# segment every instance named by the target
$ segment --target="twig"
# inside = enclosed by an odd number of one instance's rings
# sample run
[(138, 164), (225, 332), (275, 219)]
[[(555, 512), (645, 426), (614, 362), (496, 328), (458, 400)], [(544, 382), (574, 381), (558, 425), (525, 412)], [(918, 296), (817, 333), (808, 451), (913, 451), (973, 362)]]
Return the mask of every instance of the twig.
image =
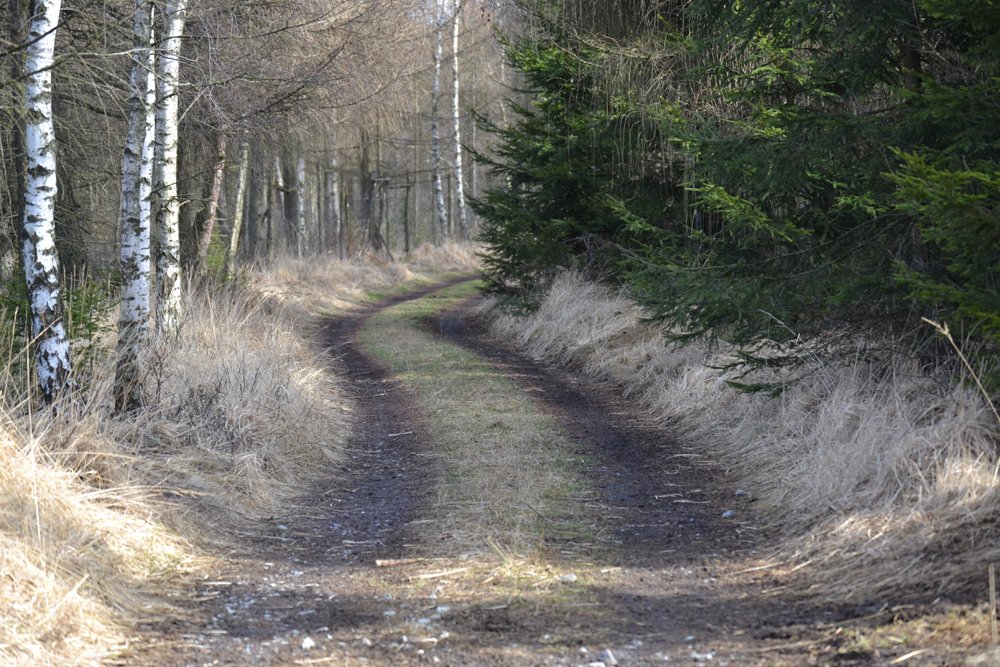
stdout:
[(1000, 423), (1000, 415), (987, 390), (986, 390), (979, 377), (964, 354), (955, 341), (949, 330), (947, 323), (943, 325), (925, 317), (921, 320), (931, 326), (949, 342), (972, 377), (994, 415), (999, 425)]
[(822, 643), (829, 640), (827, 638), (816, 640), (806, 640), (797, 642), (771, 646), (743, 649), (743, 652), (750, 653), (762, 653), (807, 647)]
[(441, 572), (430, 573), (412, 576), (411, 579), (420, 579), (422, 580), (439, 578), (461, 573), (469, 570), (469, 567), (463, 567)]
[(918, 649), (911, 652), (898, 657), (888, 663), (888, 664), (892, 665), (901, 664), (907, 661), (912, 658), (923, 654), (929, 651), (929, 649)]
[(376, 567), (380, 568), (401, 566), (419, 563), (424, 561), (426, 559), (420, 558), (404, 558), (400, 559), (378, 559), (375, 561)]

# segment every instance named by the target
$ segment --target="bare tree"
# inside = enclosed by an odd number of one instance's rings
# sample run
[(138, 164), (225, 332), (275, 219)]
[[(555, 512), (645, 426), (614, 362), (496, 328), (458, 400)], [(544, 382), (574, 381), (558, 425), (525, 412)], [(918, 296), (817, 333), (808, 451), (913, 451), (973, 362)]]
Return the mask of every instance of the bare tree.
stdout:
[(444, 21), (438, 2), (434, 0), (434, 47), (433, 52), (434, 74), (432, 90), (431, 121), (431, 142), (433, 187), (437, 222), (437, 231), (435, 236), (439, 243), (447, 238), (448, 217), (442, 182), (441, 137), (439, 115), (439, 105), (441, 94), (441, 75), (443, 52), (443, 39)]
[(454, 165), (459, 232), (461, 238), (466, 241), (469, 236), (468, 223), (465, 199), (464, 176), (461, 134), (460, 72), (459, 57), (460, 35), (460, 14), (462, 6), (458, 0), (453, 0), (452, 35), (453, 111)]
[(206, 216), (203, 226), (199, 234), (198, 248), (195, 264), (199, 271), (203, 271), (207, 260), (217, 219), (226, 165), (227, 138), (225, 132), (220, 131), (217, 138), (216, 151), (216, 160), (213, 170), (213, 175)]

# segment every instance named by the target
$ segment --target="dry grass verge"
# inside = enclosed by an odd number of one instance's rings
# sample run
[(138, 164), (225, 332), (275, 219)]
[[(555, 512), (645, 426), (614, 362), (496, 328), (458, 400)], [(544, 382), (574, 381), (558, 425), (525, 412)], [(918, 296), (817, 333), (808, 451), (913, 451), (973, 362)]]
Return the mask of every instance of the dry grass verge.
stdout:
[[(864, 363), (820, 366), (806, 379), (788, 385), (780, 398), (747, 394), (728, 386), (726, 373), (716, 369), (728, 361), (726, 352), (698, 346), (676, 347), (667, 342), (660, 331), (642, 322), (644, 313), (625, 296), (568, 273), (556, 280), (537, 312), (526, 318), (493, 314), (492, 327), (503, 339), (514, 340), (537, 358), (573, 366), (614, 383), (686, 440), (699, 443), (731, 468), (746, 490), (758, 498), (761, 513), (797, 537), (783, 545), (778, 556), (792, 566), (810, 564), (807, 570), (817, 593), (840, 601), (881, 597), (890, 602), (920, 591), (956, 596), (984, 590), (986, 564), (1000, 559), (1000, 487), (996, 424), (989, 409), (973, 389), (928, 379), (912, 362), (896, 359), (889, 370)], [(771, 371), (759, 381), (782, 382), (781, 372)]]
[(129, 629), (137, 620), (166, 612), (167, 596), (183, 594), (183, 576), (207, 563), (203, 543), (233, 540), (231, 530), (261, 517), (289, 513), (288, 503), (314, 475), (339, 458), (350, 427), (350, 406), (305, 328), (314, 310), (344, 308), (363, 299), (366, 291), (379, 290), (438, 271), (472, 268), (474, 256), (468, 248), (415, 252), (421, 264), (369, 266), (360, 262), (289, 262), (267, 272), (249, 276), (244, 286), (189, 293), (183, 336), (154, 343), (147, 386), (148, 408), (126, 417), (109, 414), (112, 335), (94, 345), (95, 362), (80, 373), (76, 412), (56, 418), (27, 410), (19, 360), (11, 359), (0, 384), (0, 601), (0, 663), (16, 665), (89, 665), (127, 649)]

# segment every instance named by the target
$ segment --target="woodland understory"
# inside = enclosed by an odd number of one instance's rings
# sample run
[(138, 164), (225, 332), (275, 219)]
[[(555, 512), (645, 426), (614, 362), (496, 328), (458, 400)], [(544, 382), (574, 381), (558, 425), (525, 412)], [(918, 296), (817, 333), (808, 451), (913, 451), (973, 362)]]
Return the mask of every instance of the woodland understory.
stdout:
[(989, 596), (988, 569), (1000, 556), (998, 414), (1000, 322), (1000, 6), (994, 0), (626, 0), (282, 0), (278, 2), (10, 0), (0, 10), (5, 28), (0, 75), (0, 318), (5, 354), (0, 402), (0, 661), (16, 664), (95, 664), (119, 654), (137, 624), (169, 613), (220, 549), (260, 518), (274, 516), (322, 470), (345, 465), (352, 399), (317, 343), (319, 317), (348, 312), (404, 286), (478, 270), (488, 299), (481, 315), (495, 336), (544, 363), (565, 367), (613, 388), (634, 408), (720, 466), (754, 502), (755, 519), (776, 536), (764, 567), (787, 574), (804, 596), (832, 605), (914, 606), (946, 602), (979, 614)]

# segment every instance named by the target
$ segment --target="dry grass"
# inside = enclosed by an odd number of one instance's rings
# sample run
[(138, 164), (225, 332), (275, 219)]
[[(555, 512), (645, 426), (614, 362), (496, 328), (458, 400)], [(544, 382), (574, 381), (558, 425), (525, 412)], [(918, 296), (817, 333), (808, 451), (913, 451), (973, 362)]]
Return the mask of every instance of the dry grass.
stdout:
[(391, 262), (379, 257), (354, 258), (341, 262), (318, 263), (312, 259), (300, 260), (286, 259), (252, 276), (257, 289), (281, 303), (287, 315), (293, 316), (301, 322), (309, 322), (317, 310), (329, 312), (346, 309), (354, 306), (372, 293), (384, 292), (405, 283), (427, 281), (432, 277), (447, 273), (472, 272), (479, 267), (474, 245), (448, 243), (441, 246), (424, 244), (413, 250), (406, 262)]
[(119, 485), (123, 460), (90, 414), (75, 421), (18, 418), (4, 412), (0, 440), (0, 619), (0, 663), (25, 665), (92, 664), (123, 640), (123, 620), (162, 609), (164, 603), (152, 591), (169, 583), (169, 576), (183, 571), (192, 558), (184, 542), (150, 518), (150, 508), (139, 489)]
[(234, 539), (229, 529), (263, 517), (289, 513), (289, 501), (304, 490), (310, 478), (339, 458), (350, 427), (350, 406), (305, 327), (316, 309), (346, 308), (362, 299), (366, 293), (437, 271), (473, 265), (472, 250), (453, 249), (457, 260), (430, 256), (416, 269), (406, 265), (368, 266), (360, 262), (291, 262), (263, 274), (249, 275), (244, 286), (189, 294), (183, 337), (155, 342), (147, 385), (148, 408), (127, 418), (110, 414), (109, 373), (113, 335), (97, 343), (94, 367), (81, 375), (73, 412), (57, 418), (28, 410), (24, 399), (23, 356), (12, 357), (0, 381), (0, 550), (0, 663), (16, 665), (91, 665), (123, 648), (135, 621), (166, 612), (165, 594), (182, 594), (184, 576), (208, 562), (202, 545)]
[[(780, 398), (745, 394), (726, 385), (727, 373), (714, 369), (727, 361), (725, 350), (673, 346), (655, 329), (641, 322), (643, 313), (624, 296), (567, 274), (557, 280), (537, 312), (526, 318), (495, 316), (492, 326), (501, 336), (517, 341), (538, 358), (575, 367), (615, 383), (664, 424), (713, 453), (758, 500), (763, 516), (788, 529), (789, 539), (778, 554), (792, 565), (811, 564), (806, 570), (818, 593), (842, 600), (882, 596), (889, 600), (924, 591), (958, 596), (983, 588), (987, 563), (1000, 559), (1000, 480), (997, 475), (997, 432), (993, 414), (974, 389), (927, 379), (912, 362), (897, 358), (888, 370), (863, 363), (819, 366), (805, 379), (788, 385)], [(781, 372), (770, 371), (754, 380), (782, 382)]]

